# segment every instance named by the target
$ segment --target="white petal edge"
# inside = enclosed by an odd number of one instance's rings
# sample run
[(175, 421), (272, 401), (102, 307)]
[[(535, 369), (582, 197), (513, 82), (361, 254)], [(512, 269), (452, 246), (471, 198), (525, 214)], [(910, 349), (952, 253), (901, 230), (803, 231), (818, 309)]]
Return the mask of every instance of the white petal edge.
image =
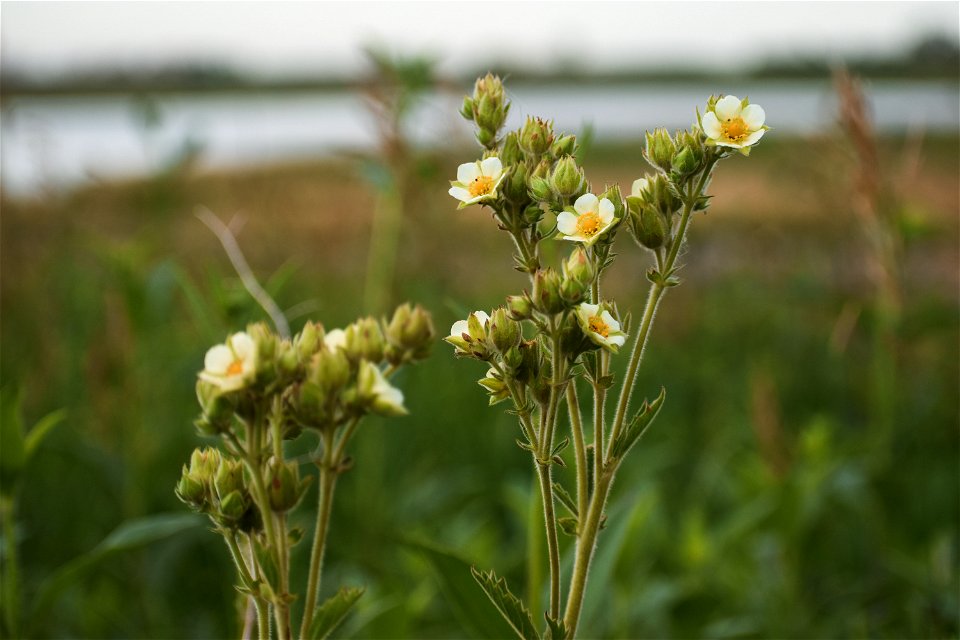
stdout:
[(253, 356), (256, 352), (256, 346), (252, 338), (247, 334), (243, 332), (237, 332), (230, 339), (230, 346), (238, 357), (243, 360), (247, 360)]
[(735, 117), (740, 114), (741, 106), (741, 101), (737, 96), (727, 95), (722, 98), (716, 103), (715, 108), (716, 116), (721, 120), (726, 120)]
[(583, 317), (588, 320), (591, 316), (592, 317), (596, 316), (599, 309), (599, 304), (582, 303), (578, 308), (578, 312), (583, 312)]
[(609, 343), (619, 346), (623, 346), (626, 340), (626, 336), (622, 335), (616, 335), (609, 338)]
[(457, 320), (452, 326), (450, 332), (450, 337), (462, 337), (463, 333), (468, 333), (468, 322), (465, 320)]
[(480, 169), (477, 162), (472, 162), (459, 165), (457, 172), (457, 181), (465, 185), (467, 185), (480, 175)]
[(633, 182), (631, 192), (631, 196), (640, 196), (646, 189), (649, 182), (648, 178), (639, 178)]
[(333, 350), (339, 348), (344, 348), (346, 344), (346, 339), (345, 332), (341, 329), (334, 329), (325, 335), (324, 340), (324, 344), (327, 349)]
[(557, 230), (568, 236), (572, 234), (576, 231), (576, 224), (577, 216), (567, 211), (562, 211), (557, 217)]
[(743, 142), (743, 146), (749, 146), (754, 144), (759, 141), (764, 134), (766, 130), (760, 129), (750, 134)]
[(204, 370), (208, 373), (219, 375), (224, 375), (234, 359), (233, 353), (229, 347), (221, 344), (213, 347), (208, 350), (205, 356), (204, 363)]
[(467, 189), (460, 187), (451, 187), (448, 192), (452, 196), (457, 199), (465, 202), (471, 199), (472, 197)]
[(601, 314), (601, 320), (608, 325), (609, 328), (614, 331), (620, 331), (620, 325), (618, 321), (605, 309)]
[(740, 114), (748, 128), (751, 131), (756, 130), (763, 126), (765, 119), (765, 113), (762, 107), (756, 104), (750, 104), (742, 110), (741, 114)]
[(716, 115), (712, 112), (707, 112), (701, 119), (702, 128), (707, 137), (713, 139), (718, 139), (721, 137), (722, 133), (721, 125)]
[(583, 214), (596, 211), (599, 203), (597, 196), (591, 193), (587, 193), (580, 196), (574, 203), (574, 208), (579, 214)]
[(608, 198), (604, 198), (599, 201), (598, 209), (601, 221), (606, 225), (610, 223), (614, 218), (615, 208), (612, 202)]
[(483, 175), (493, 178), (495, 181), (502, 173), (503, 167), (500, 159), (496, 157), (490, 157), (485, 159), (481, 162), (480, 169)]
[(485, 325), (490, 319), (488, 314), (483, 311), (479, 310), (474, 312), (473, 311), (473, 315), (478, 319), (481, 325)]

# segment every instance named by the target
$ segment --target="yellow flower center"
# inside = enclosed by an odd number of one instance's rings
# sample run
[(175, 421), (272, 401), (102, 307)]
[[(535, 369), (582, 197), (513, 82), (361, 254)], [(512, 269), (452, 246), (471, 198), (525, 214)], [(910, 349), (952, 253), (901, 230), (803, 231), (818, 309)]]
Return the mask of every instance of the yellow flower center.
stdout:
[(598, 334), (604, 338), (609, 338), (610, 328), (599, 315), (590, 317), (588, 321), (588, 326), (591, 332)]
[(477, 177), (468, 184), (467, 189), (471, 197), (476, 197), (486, 195), (491, 192), (494, 184), (493, 177), (483, 176), (482, 175)]
[(228, 367), (225, 374), (232, 376), (241, 374), (243, 371), (243, 362), (239, 359), (235, 359)]
[(730, 140), (738, 142), (748, 135), (748, 127), (742, 118), (738, 116), (737, 117), (729, 119), (721, 124), (723, 135)]
[(602, 226), (602, 221), (597, 212), (588, 212), (578, 216), (576, 223), (577, 232), (581, 235), (587, 237), (591, 237), (598, 233)]

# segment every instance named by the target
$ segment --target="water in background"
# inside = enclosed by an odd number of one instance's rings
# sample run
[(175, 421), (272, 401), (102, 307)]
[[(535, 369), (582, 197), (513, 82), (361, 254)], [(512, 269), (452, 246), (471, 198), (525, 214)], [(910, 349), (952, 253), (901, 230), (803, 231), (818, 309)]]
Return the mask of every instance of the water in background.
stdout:
[[(197, 150), (200, 167), (213, 168), (263, 164), (328, 155), (345, 150), (369, 150), (376, 142), (376, 127), (362, 97), (355, 93), (307, 93), (166, 95), (149, 100), (123, 96), (91, 97), (5, 98), (0, 120), (3, 191), (8, 195), (23, 196), (95, 181), (137, 176), (159, 170), (189, 149)], [(829, 82), (753, 82), (721, 87), (690, 83), (592, 87), (580, 86), (518, 87), (512, 93), (511, 125), (516, 126), (527, 113), (552, 115), (558, 128), (578, 132), (589, 124), (600, 141), (624, 136), (640, 138), (644, 130), (656, 126), (687, 127), (709, 93), (730, 92), (765, 106), (769, 124), (779, 132), (794, 134), (822, 133), (834, 127), (835, 102)], [(957, 132), (960, 101), (956, 82), (881, 82), (868, 86), (876, 124), (885, 133), (921, 128), (928, 132)], [(470, 125), (456, 114), (463, 94), (437, 93), (429, 95), (412, 118), (410, 136), (421, 145), (470, 144)]]

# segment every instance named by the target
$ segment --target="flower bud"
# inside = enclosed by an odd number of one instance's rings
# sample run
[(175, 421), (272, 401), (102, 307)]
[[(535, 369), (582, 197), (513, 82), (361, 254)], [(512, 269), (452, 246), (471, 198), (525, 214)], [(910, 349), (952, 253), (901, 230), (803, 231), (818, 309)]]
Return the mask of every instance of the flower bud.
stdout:
[(358, 319), (345, 330), (345, 345), (344, 350), (351, 361), (356, 362), (362, 359), (377, 363), (382, 362), (384, 351), (384, 339), (378, 322), (371, 317)]
[(662, 246), (666, 237), (666, 228), (662, 216), (655, 207), (649, 204), (643, 204), (637, 207), (631, 207), (630, 214), (630, 229), (635, 239), (640, 245), (649, 249), (656, 249)]
[(582, 301), (584, 297), (589, 285), (585, 284), (573, 279), (564, 279), (561, 284), (560, 293), (563, 300), (570, 306), (577, 304)]
[(215, 385), (202, 379), (196, 383), (196, 392), (198, 400), (203, 412), (202, 418), (214, 435), (227, 431), (230, 427), (235, 408), (234, 396), (224, 393)]
[(601, 201), (605, 198), (609, 200), (614, 206), (614, 216), (621, 221), (624, 217), (625, 212), (624, 201), (619, 185), (614, 185), (609, 187), (602, 193), (598, 196)]
[(556, 157), (569, 156), (574, 154), (577, 147), (575, 135), (565, 135), (556, 140), (551, 150), (552, 154)]
[(524, 294), (519, 296), (508, 296), (506, 299), (508, 310), (511, 318), (517, 321), (525, 320), (532, 317), (533, 305), (528, 295)]
[(580, 247), (576, 247), (568, 259), (562, 266), (564, 278), (575, 281), (582, 284), (592, 284), (595, 274), (595, 269), (593, 263), (588, 257), (586, 252)]
[(221, 462), (221, 454), (218, 449), (209, 447), (195, 449), (191, 454), (190, 467), (190, 472), (198, 477), (203, 482), (207, 483), (212, 482)]
[(235, 491), (246, 492), (243, 463), (238, 460), (223, 458), (217, 470), (213, 483), (218, 499), (223, 500), (226, 496)]
[(509, 374), (510, 373), (515, 373), (523, 362), (523, 353), (519, 345), (512, 347), (503, 354), (503, 362)]
[(431, 314), (418, 305), (412, 309), (409, 304), (404, 304), (397, 307), (391, 320), (387, 325), (384, 333), (387, 341), (392, 348), (391, 364), (423, 359), (428, 355), (436, 334), (433, 326)]
[(463, 102), (459, 112), (461, 116), (467, 120), (473, 121), (474, 117), (474, 102), (470, 96), (464, 96)]
[(560, 294), (561, 276), (552, 268), (536, 271), (533, 286), (532, 301), (535, 307), (540, 311), (547, 314), (553, 314), (561, 312), (565, 306)]
[[(505, 99), (503, 86), (500, 78), (489, 73), (484, 77), (478, 79), (475, 84), (473, 97), (471, 103), (473, 119), (478, 126), (477, 137), (483, 146), (490, 148), (495, 145), (497, 134), (505, 122), (509, 108), (509, 104)], [(465, 101), (463, 106), (467, 106)]]
[(250, 507), (250, 498), (239, 491), (234, 491), (218, 501), (216, 518), (222, 526), (233, 528), (237, 526)]
[(578, 193), (583, 187), (585, 182), (582, 170), (578, 167), (575, 158), (568, 156), (561, 159), (556, 163), (551, 179), (551, 183), (554, 193), (562, 197), (570, 197)]
[(491, 341), (498, 352), (503, 353), (520, 343), (521, 337), (521, 329), (520, 325), (509, 317), (507, 310), (503, 307), (499, 307), (493, 311), (490, 319), (489, 334)]
[(313, 357), (307, 368), (307, 380), (325, 394), (332, 394), (344, 387), (348, 382), (350, 375), (350, 364), (344, 351), (340, 349), (331, 350), (320, 349)]
[(646, 159), (653, 167), (665, 172), (667, 172), (671, 169), (674, 155), (676, 151), (674, 143), (666, 129), (662, 128), (658, 128), (652, 133), (646, 132), (646, 148), (644, 154)]
[(675, 143), (679, 151), (675, 154), (672, 164), (672, 172), (676, 177), (681, 178), (694, 174), (702, 168), (705, 160), (705, 152), (702, 140), (689, 132), (685, 131), (677, 134)]
[(508, 386), (499, 376), (495, 369), (490, 368), (484, 378), (478, 380), (478, 384), (483, 387), (488, 391), (490, 405), (496, 404), (509, 398), (511, 394)]
[(208, 499), (207, 486), (199, 476), (190, 472), (186, 465), (183, 465), (182, 474), (175, 489), (175, 493), (180, 500), (195, 510), (204, 510), (208, 505)]
[(504, 138), (503, 144), (499, 154), (499, 156), (504, 166), (512, 166), (518, 164), (523, 161), (521, 150), (518, 141), (518, 134), (515, 132), (510, 132)]
[(697, 167), (696, 159), (692, 150), (688, 147), (683, 147), (674, 157), (672, 165), (673, 172), (680, 176), (687, 176), (693, 173)]
[(403, 403), (404, 399), (403, 392), (389, 384), (379, 367), (367, 361), (363, 361), (360, 365), (358, 376), (357, 390), (358, 398), (363, 402), (367, 403), (370, 409), (378, 414), (389, 417), (402, 416), (408, 413)]
[(300, 368), (300, 356), (298, 351), (291, 341), (287, 340), (281, 340), (278, 345), (277, 354), (277, 368), (282, 378), (289, 380), (297, 376)]
[(473, 357), (486, 360), (489, 356), (487, 345), (487, 325), (490, 317), (484, 311), (475, 311), (469, 315), (467, 320), (459, 320), (452, 325), (450, 335), (443, 339), (456, 347), (456, 355), (461, 356)]
[(552, 128), (552, 123), (543, 121), (539, 118), (528, 117), (520, 132), (518, 140), (520, 147), (527, 156), (533, 158), (537, 158), (549, 149), (554, 139)]
[(507, 178), (506, 188), (504, 192), (508, 201), (517, 205), (522, 205), (529, 201), (528, 189), (527, 186), (528, 180), (527, 167), (523, 162), (513, 166)]
[(293, 462), (285, 463), (272, 457), (268, 463), (267, 474), (268, 485), (267, 492), (271, 509), (280, 513), (285, 512), (296, 506), (305, 491), (305, 485), (300, 482), (298, 465)]
[(278, 337), (265, 323), (261, 322), (247, 326), (247, 333), (256, 345), (257, 353), (256, 360), (257, 364), (256, 371), (256, 383), (263, 385), (268, 384), (276, 378), (275, 366), (278, 343)]
[(316, 351), (323, 345), (324, 331), (322, 324), (308, 321), (298, 335), (294, 338), (294, 345), (301, 362), (307, 363)]

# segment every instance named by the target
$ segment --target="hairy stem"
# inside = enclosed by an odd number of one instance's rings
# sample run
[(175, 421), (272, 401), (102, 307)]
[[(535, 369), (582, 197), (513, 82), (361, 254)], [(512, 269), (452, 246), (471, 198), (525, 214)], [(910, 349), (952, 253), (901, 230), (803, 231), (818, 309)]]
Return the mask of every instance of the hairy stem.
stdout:
[(588, 499), (588, 470), (586, 458), (583, 430), (578, 397), (575, 385), (571, 382), (567, 387), (566, 394), (573, 438), (577, 484), (577, 498), (578, 520), (583, 518)]
[[(338, 473), (336, 468), (340, 461), (335, 458), (333, 433), (324, 430), (323, 435), (324, 453), (320, 471), (319, 501), (309, 568), (307, 591), (304, 603), (304, 612), (299, 637), (307, 637), (317, 603), (318, 590), (320, 585), (325, 547), (329, 527), (336, 481)], [(337, 447), (337, 452), (342, 452), (342, 447)]]

